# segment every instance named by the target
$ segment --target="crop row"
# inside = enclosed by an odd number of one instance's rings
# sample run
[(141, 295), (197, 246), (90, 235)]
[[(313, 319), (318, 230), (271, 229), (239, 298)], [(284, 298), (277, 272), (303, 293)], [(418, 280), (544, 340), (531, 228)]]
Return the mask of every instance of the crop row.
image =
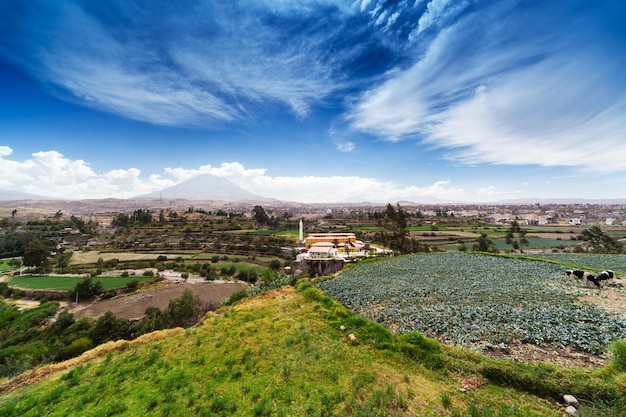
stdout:
[(320, 282), (320, 288), (354, 312), (402, 332), (417, 331), (433, 337), (443, 339), (452, 344), (468, 345), (481, 341), (492, 343), (526, 342), (541, 345), (570, 346), (593, 353), (600, 353), (612, 339), (626, 338), (626, 320), (610, 316), (600, 308), (580, 303), (570, 289), (572, 285), (564, 280), (565, 267), (546, 262), (462, 253), (435, 253), (394, 258), (386, 261), (359, 265), (341, 274), (336, 279)]
[(558, 254), (524, 254), (527, 256), (539, 259), (543, 259), (554, 262), (575, 265), (581, 268), (598, 269), (607, 270), (605, 269), (610, 269), (621, 275), (622, 274), (626, 275), (626, 255), (610, 254), (593, 254), (583, 253), (579, 254), (575, 253), (560, 253)]

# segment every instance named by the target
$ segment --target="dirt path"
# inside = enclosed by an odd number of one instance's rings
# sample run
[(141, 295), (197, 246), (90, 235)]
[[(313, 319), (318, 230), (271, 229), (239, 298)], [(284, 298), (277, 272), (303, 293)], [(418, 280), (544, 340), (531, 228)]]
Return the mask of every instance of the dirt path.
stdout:
[(168, 306), (170, 300), (180, 296), (187, 288), (200, 298), (204, 305), (217, 305), (233, 293), (242, 289), (246, 285), (233, 283), (223, 283), (203, 282), (201, 283), (169, 283), (156, 289), (150, 289), (132, 294), (111, 299), (100, 301), (86, 305), (79, 302), (78, 306), (74, 303), (68, 304), (68, 311), (78, 318), (89, 317), (98, 318), (109, 310), (118, 317), (130, 319), (139, 319), (143, 318), (148, 307), (157, 307), (162, 310)]
[(582, 301), (594, 304), (618, 316), (626, 317), (626, 277), (622, 277), (620, 278), (616, 278), (611, 282), (612, 286), (603, 285), (603, 287), (586, 295), (578, 297)]

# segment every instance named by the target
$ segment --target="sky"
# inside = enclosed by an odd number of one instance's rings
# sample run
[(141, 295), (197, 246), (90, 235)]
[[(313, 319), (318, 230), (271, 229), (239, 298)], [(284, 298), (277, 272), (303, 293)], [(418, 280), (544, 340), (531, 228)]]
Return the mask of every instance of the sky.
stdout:
[(307, 203), (375, 202), (485, 202), (531, 198), (626, 199), (626, 75), (626, 2), (615, 0), (351, 0), (149, 1), (30, 0), (0, 2), (0, 188), (62, 199), (128, 198), (167, 188), (205, 172), (219, 175), (260, 196)]

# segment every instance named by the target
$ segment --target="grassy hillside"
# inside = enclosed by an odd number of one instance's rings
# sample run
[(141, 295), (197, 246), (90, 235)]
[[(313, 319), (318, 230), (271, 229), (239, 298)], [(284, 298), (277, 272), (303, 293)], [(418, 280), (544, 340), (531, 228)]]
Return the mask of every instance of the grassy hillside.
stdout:
[(147, 335), (132, 342), (109, 343), (65, 364), (59, 364), (36, 370), (0, 384), (0, 416), (113, 416), (167, 415), (230, 416), (334, 416), (420, 415), (424, 416), (561, 416), (562, 412), (551, 397), (562, 391), (577, 395), (588, 407), (586, 416), (595, 415), (618, 415), (623, 394), (624, 375), (608, 369), (594, 371), (558, 368), (545, 365), (526, 365), (490, 360), (459, 348), (449, 348), (416, 334), (394, 336), (382, 327), (351, 314), (340, 305), (307, 284), (301, 284), (298, 291), (288, 287), (245, 300), (207, 315), (203, 323), (195, 328)]

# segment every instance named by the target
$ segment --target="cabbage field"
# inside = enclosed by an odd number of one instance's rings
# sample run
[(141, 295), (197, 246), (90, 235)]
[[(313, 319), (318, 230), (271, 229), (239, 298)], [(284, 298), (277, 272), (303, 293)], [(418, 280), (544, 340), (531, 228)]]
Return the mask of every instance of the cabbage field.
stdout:
[(626, 275), (626, 255), (612, 254), (600, 254), (578, 253), (555, 253), (553, 254), (524, 254), (524, 256), (556, 262), (574, 265), (580, 268), (587, 269), (593, 269), (604, 270), (608, 269), (612, 270), (620, 275)]
[(352, 311), (401, 333), (416, 331), (443, 340), (449, 344), (468, 346), (480, 343), (503, 344), (519, 342), (560, 347), (568, 346), (595, 354), (603, 352), (611, 340), (626, 338), (626, 319), (612, 316), (597, 306), (581, 303), (571, 290), (573, 284), (564, 280), (566, 267), (547, 262), (465, 253), (434, 253), (393, 258), (385, 261), (361, 264), (340, 274), (337, 278), (322, 282), (318, 285), (325, 293), (339, 301)]

